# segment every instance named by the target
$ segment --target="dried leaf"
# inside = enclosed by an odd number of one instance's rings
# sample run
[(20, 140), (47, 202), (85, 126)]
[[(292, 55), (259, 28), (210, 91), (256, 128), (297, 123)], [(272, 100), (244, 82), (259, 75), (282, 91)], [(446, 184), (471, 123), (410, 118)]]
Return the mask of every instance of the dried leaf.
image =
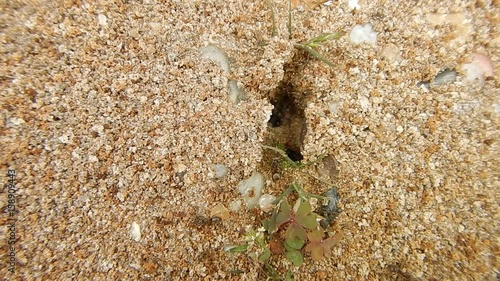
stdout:
[(311, 256), (314, 261), (318, 261), (322, 259), (322, 257), (323, 259), (324, 249), (321, 242), (311, 242), (305, 247), (305, 251), (311, 253)]
[(324, 232), (320, 230), (316, 229), (309, 233), (308, 233), (307, 237), (308, 236), (309, 241), (314, 242), (320, 242), (322, 239), (324, 235)]

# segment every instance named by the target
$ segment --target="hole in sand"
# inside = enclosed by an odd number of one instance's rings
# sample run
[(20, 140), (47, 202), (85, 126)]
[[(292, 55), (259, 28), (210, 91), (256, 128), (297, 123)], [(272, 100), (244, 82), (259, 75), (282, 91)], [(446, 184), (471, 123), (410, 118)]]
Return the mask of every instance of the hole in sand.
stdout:
[(299, 88), (302, 70), (304, 66), (305, 62), (302, 55), (294, 55), (293, 64), (287, 64), (284, 66), (285, 70), (284, 78), (275, 90), (270, 93), (269, 99), (274, 107), (269, 122), (267, 138), (264, 143), (270, 146), (279, 147), (285, 150), (290, 158), (295, 161), (299, 161), (303, 159), (301, 152), (305, 135), (307, 130), (304, 110), (307, 104), (308, 92), (303, 90), (303, 86)]

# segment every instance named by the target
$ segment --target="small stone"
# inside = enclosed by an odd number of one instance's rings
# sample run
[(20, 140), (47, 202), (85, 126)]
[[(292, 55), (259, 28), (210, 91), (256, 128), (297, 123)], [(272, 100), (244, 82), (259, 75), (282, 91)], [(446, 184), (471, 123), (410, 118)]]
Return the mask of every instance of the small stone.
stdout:
[(222, 219), (223, 220), (225, 220), (229, 218), (229, 209), (226, 208), (223, 204), (219, 203), (218, 203), (211, 209), (210, 216), (211, 217), (218, 217)]
[(268, 194), (263, 194), (259, 199), (259, 206), (262, 211), (267, 212), (271, 211), (273, 210), (275, 206), (273, 203), (275, 201), (276, 197), (272, 195)]
[(493, 64), (491, 60), (488, 56), (482, 54), (472, 53), (470, 57), (473, 62), (462, 65), (462, 69), (466, 74), (466, 80), (471, 81), (479, 80), (481, 83), (484, 82), (486, 77), (493, 76)]
[(215, 173), (215, 178), (221, 178), (226, 176), (228, 172), (228, 170), (226, 166), (222, 164), (216, 164), (214, 165)]
[(261, 195), (261, 193), (264, 183), (264, 179), (262, 174), (256, 171), (250, 178), (242, 181), (238, 185), (238, 190), (242, 196), (248, 209), (252, 209), (256, 206)]
[(339, 164), (335, 158), (331, 155), (326, 155), (317, 166), (316, 171), (319, 177), (319, 178), (332, 182), (336, 180), (339, 174), (339, 167), (338, 169)]
[(372, 26), (372, 25), (368, 23), (364, 25), (356, 25), (352, 30), (350, 34), (350, 42), (355, 44), (366, 43), (364, 42), (370, 43), (373, 45), (377, 45), (377, 33), (373, 31)]
[(234, 200), (236, 201), (232, 201), (229, 206), (230, 211), (235, 212), (239, 212), (241, 208), (242, 204), (241, 200)]
[(397, 63), (401, 61), (401, 52), (398, 46), (394, 44), (391, 43), (384, 46), (381, 51), (381, 56), (385, 59), (390, 63)]
[(98, 17), (98, 23), (103, 26), (107, 26), (107, 17), (105, 15), (101, 14), (99, 14)]

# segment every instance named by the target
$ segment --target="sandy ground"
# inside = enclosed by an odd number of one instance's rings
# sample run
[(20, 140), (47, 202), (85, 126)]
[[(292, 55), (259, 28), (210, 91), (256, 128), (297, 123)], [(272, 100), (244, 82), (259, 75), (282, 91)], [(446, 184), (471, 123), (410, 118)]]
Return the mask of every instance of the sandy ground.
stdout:
[[(294, 268), (282, 258), (274, 261), (282, 270), (291, 269), (296, 280), (498, 280), (500, 267), (499, 156), (499, 71), (482, 82), (467, 82), (459, 66), (467, 62), (471, 53), (486, 54), (497, 67), (500, 62), (500, 9), (498, 0), (460, 1), (358, 1), (362, 9), (352, 12), (344, 0), (310, 9), (294, 8), (291, 40), (287, 30), (287, 1), (275, 0), (276, 36), (272, 36), (271, 11), (267, 1), (142, 1), (63, 1), (0, 1), (0, 156), (1, 184), (8, 184), (8, 170), (15, 171), (15, 212), (10, 217), (7, 186), (0, 193), (2, 212), (0, 219), (1, 262), (0, 277), (7, 280), (266, 280), (261, 268), (244, 254), (232, 255), (222, 252), (223, 245), (241, 242), (244, 227), (260, 225), (261, 212), (242, 210), (219, 223), (210, 221), (210, 209), (219, 202), (227, 206), (239, 196), (235, 186), (257, 169), (267, 177), (265, 191), (277, 195), (294, 179), (312, 192), (322, 192), (322, 187), (312, 185), (299, 173), (272, 181), (271, 154), (262, 152), (261, 145), (274, 133), (268, 124), (272, 109), (272, 98), (285, 88), (297, 106), (304, 129), (302, 137), (291, 132), (293, 145), (299, 146), (305, 160), (313, 160), (322, 154), (334, 155), (340, 168), (336, 179), (342, 212), (331, 229), (344, 235), (331, 258), (315, 263), (308, 258), (302, 267)], [(346, 35), (317, 49), (336, 65), (332, 68), (293, 47), (293, 43), (303, 42), (323, 32), (345, 31)], [(348, 34), (355, 24), (371, 23), (378, 34), (378, 44), (351, 45)], [(200, 48), (211, 43), (226, 51), (231, 61), (231, 75), (200, 55)], [(427, 90), (415, 84), (432, 79), (439, 71), (456, 68), (458, 73), (457, 81)], [(248, 97), (236, 105), (228, 100), (228, 79), (236, 80)], [(222, 180), (215, 178), (214, 164), (224, 164), (230, 171)], [(9, 265), (10, 246), (14, 246), (15, 268)], [(139, 225), (141, 237), (131, 235), (132, 225)], [(16, 243), (8, 245), (10, 235), (15, 235)]]

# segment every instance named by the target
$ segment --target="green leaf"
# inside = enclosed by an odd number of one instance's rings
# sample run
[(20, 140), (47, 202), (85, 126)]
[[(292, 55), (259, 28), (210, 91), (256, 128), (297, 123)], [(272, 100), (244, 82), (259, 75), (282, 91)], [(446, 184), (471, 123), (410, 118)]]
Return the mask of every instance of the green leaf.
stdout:
[(335, 65), (319, 53), (314, 50), (310, 47), (306, 45), (302, 44), (297, 44), (297, 43), (293, 46), (299, 49), (303, 50), (309, 53), (310, 55), (326, 64), (331, 67), (335, 67)]
[(263, 226), (265, 230), (269, 232), (270, 228), (269, 230), (270, 224), (270, 219), (264, 219), (262, 222), (262, 226)]
[(305, 201), (301, 203), (296, 213), (296, 215), (298, 218), (301, 217), (308, 215), (311, 211), (311, 207), (308, 201)]
[(248, 246), (248, 244), (243, 244), (245, 245), (227, 245), (223, 248), (225, 252), (229, 252), (233, 253), (238, 252), (243, 252), (247, 250)]
[(305, 228), (310, 229), (316, 229), (318, 225), (316, 218), (317, 218), (317, 214), (311, 213), (312, 209), (310, 203), (307, 201), (303, 201), (300, 205), (297, 210), (296, 216), (296, 220), (299, 224)]
[(322, 239), (324, 235), (324, 232), (320, 230), (316, 229), (311, 232), (308, 233), (307, 236), (309, 240), (309, 241), (314, 242), (320, 242)]
[(287, 243), (286, 244), (286, 239), (285, 242), (283, 244), (284, 248), (286, 252), (293, 251), (298, 250), (294, 248)]
[(266, 247), (264, 250), (264, 252), (259, 256), (258, 260), (263, 263), (267, 261), (270, 257), (271, 253), (269, 249), (269, 248)]
[(287, 240), (295, 238), (297, 238), (300, 240), (305, 241), (307, 238), (307, 234), (305, 230), (298, 224), (296, 223), (292, 223), (288, 228), (285, 234), (285, 239)]
[(287, 239), (285, 240), (285, 244), (291, 248), (295, 250), (299, 250), (304, 246), (305, 242), (304, 240), (300, 239), (297, 237), (293, 237), (289, 239)]
[(289, 271), (288, 269), (286, 275), (285, 280), (287, 281), (291, 281), (293, 280), (292, 277), (290, 269)]
[(286, 222), (290, 220), (291, 216), (291, 208), (286, 199), (280, 206), (280, 212), (277, 214), (276, 219), (276, 228), (277, 228)]
[(326, 41), (334, 39), (335, 40), (339, 39), (342, 35), (341, 31), (337, 33), (326, 33), (311, 39), (307, 41), (304, 45), (306, 45), (312, 47), (317, 47), (324, 43)]
[(317, 228), (318, 224), (317, 219), (316, 221), (316, 216), (315, 214), (311, 214), (309, 215), (301, 218), (297, 218), (297, 222), (302, 226), (307, 229), (313, 230)]
[(300, 267), (303, 263), (303, 257), (300, 251), (290, 251), (285, 253), (286, 258), (292, 262), (294, 266)]

